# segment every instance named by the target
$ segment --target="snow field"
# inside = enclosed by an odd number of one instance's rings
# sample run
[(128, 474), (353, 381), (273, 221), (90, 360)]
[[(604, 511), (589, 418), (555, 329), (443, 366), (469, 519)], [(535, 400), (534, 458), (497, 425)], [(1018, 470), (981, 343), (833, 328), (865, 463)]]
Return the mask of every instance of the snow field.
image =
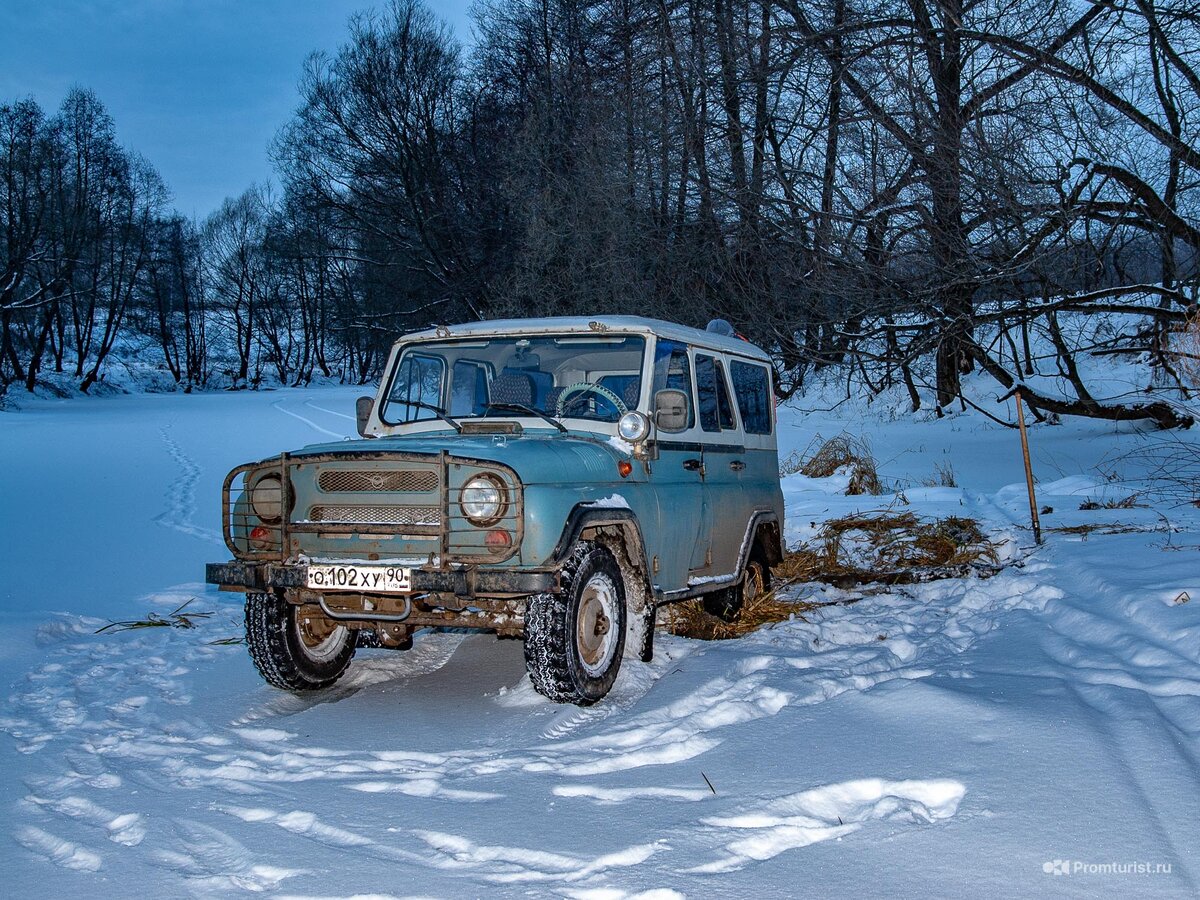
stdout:
[[(119, 397), (43, 404), (0, 417), (4, 537), (13, 561), (1, 591), (0, 675), (11, 687), (0, 722), (7, 843), (0, 842), (16, 896), (256, 893), (287, 895), (664, 897), (823, 894), (1027, 895), (1035, 891), (1191, 896), (1197, 890), (1200, 706), (1200, 520), (1192, 509), (1077, 510), (1084, 499), (1138, 491), (1137, 481), (1107, 481), (1093, 467), (1132, 439), (1093, 423), (1033, 430), (1045, 527), (1104, 522), (1156, 530), (1082, 537), (1051, 532), (1045, 548), (1033, 548), (1015, 435), (965, 416), (929, 423), (865, 414), (791, 412), (783, 437), (790, 447), (853, 423), (869, 435), (891, 495), (844, 497), (838, 479), (787, 478), (788, 542), (810, 538), (824, 517), (884, 508), (973, 516), (1001, 539), (1007, 568), (998, 576), (874, 590), (852, 605), (843, 590), (802, 588), (797, 595), (831, 605), (732, 642), (703, 643), (659, 634), (653, 664), (627, 660), (611, 697), (589, 709), (553, 705), (531, 690), (517, 642), (463, 634), (421, 635), (410, 653), (360, 650), (347, 677), (329, 692), (300, 698), (267, 688), (254, 673), (243, 646), (214, 643), (240, 634), (240, 598), (195, 583), (205, 561), (224, 557), (218, 534), (219, 482), (232, 464), (352, 430), (353, 388), (185, 397)], [(1057, 858), (1171, 862), (1170, 875), (1112, 880), (1047, 876), (1042, 863)], [(190, 599), (188, 610), (213, 612), (193, 629), (157, 628), (94, 634), (108, 620), (166, 614)], [(948, 458), (963, 488), (921, 485)], [(63, 579), (62, 546), (75, 547), (70, 579)]]

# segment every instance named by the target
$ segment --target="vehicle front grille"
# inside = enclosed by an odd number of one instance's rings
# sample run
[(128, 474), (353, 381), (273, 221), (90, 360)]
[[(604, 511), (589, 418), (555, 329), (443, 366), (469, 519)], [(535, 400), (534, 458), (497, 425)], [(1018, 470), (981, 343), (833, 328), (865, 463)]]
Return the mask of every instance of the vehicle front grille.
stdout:
[(365, 492), (388, 491), (426, 492), (438, 491), (439, 486), (439, 474), (432, 470), (338, 470), (332, 469), (320, 472), (318, 484), (321, 491), (330, 493), (337, 492)]
[[(227, 546), (237, 559), (281, 561), (300, 556), (375, 558), (418, 556), (444, 567), (466, 562), (501, 563), (519, 554), (524, 532), (523, 486), (516, 472), (501, 462), (453, 456), (444, 451), (436, 455), (385, 451), (354, 453), (307, 454), (295, 457), (285, 455), (237, 467), (228, 474), (222, 489), (223, 535)], [(486, 471), (504, 482), (505, 510), (499, 520), (482, 527), (468, 520), (462, 507), (462, 492), (473, 477)], [(278, 504), (286, 511), (279, 521), (265, 522), (256, 515), (247, 492), (269, 474), (280, 479)], [(509, 538), (501, 548), (494, 544), (496, 531), (506, 532)]]
[(321, 505), (310, 508), (309, 521), (319, 523), (384, 525), (419, 525), (438, 526), (442, 523), (440, 509), (426, 506), (382, 505)]

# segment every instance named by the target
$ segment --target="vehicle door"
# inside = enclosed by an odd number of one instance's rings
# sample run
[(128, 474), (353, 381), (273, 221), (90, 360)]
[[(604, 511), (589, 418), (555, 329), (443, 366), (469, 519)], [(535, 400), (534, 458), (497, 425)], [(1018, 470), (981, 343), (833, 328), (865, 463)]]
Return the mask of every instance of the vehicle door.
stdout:
[(781, 530), (783, 525), (783, 501), (778, 475), (779, 464), (775, 431), (774, 405), (771, 387), (770, 372), (767, 363), (729, 357), (729, 373), (738, 415), (742, 430), (745, 454), (741, 457), (746, 466), (739, 473), (743, 497), (750, 515), (759, 510), (770, 510), (776, 514)]
[(669, 389), (680, 391), (686, 395), (687, 415), (685, 427), (669, 433), (659, 428), (656, 435), (658, 457), (651, 464), (649, 479), (658, 505), (658, 520), (652, 534), (645, 534), (652, 567), (658, 566), (652, 580), (664, 591), (669, 592), (685, 588), (691, 572), (704, 569), (709, 553), (711, 511), (706, 500), (702, 450), (696, 417), (690, 355), (686, 344), (662, 338), (656, 340), (652, 366), (650, 403), (653, 410), (657, 391)]
[(746, 467), (746, 451), (734, 409), (724, 361), (720, 354), (699, 348), (693, 351), (698, 421), (701, 437), (704, 479), (708, 504), (712, 511), (709, 536), (710, 552), (704, 574), (726, 575), (737, 572), (740, 552), (750, 516), (750, 506), (742, 488), (742, 475)]

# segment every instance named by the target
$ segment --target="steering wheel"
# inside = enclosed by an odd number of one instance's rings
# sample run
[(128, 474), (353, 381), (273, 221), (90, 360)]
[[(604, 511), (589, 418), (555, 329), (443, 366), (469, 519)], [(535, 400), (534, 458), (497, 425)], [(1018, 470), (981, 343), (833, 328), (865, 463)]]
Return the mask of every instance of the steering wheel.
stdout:
[(618, 417), (628, 412), (628, 408), (615, 393), (599, 384), (587, 382), (579, 382), (566, 387), (560, 395), (557, 402), (556, 413), (559, 418), (563, 417), (567, 403), (570, 400), (588, 393), (595, 393), (612, 403), (618, 411)]

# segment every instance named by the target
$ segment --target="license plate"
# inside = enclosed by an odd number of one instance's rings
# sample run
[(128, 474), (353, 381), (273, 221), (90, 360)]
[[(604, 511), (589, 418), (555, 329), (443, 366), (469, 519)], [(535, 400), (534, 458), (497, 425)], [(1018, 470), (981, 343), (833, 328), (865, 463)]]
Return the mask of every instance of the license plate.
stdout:
[(307, 567), (307, 587), (320, 590), (332, 590), (394, 593), (411, 591), (411, 569), (405, 567), (378, 565), (311, 565)]

